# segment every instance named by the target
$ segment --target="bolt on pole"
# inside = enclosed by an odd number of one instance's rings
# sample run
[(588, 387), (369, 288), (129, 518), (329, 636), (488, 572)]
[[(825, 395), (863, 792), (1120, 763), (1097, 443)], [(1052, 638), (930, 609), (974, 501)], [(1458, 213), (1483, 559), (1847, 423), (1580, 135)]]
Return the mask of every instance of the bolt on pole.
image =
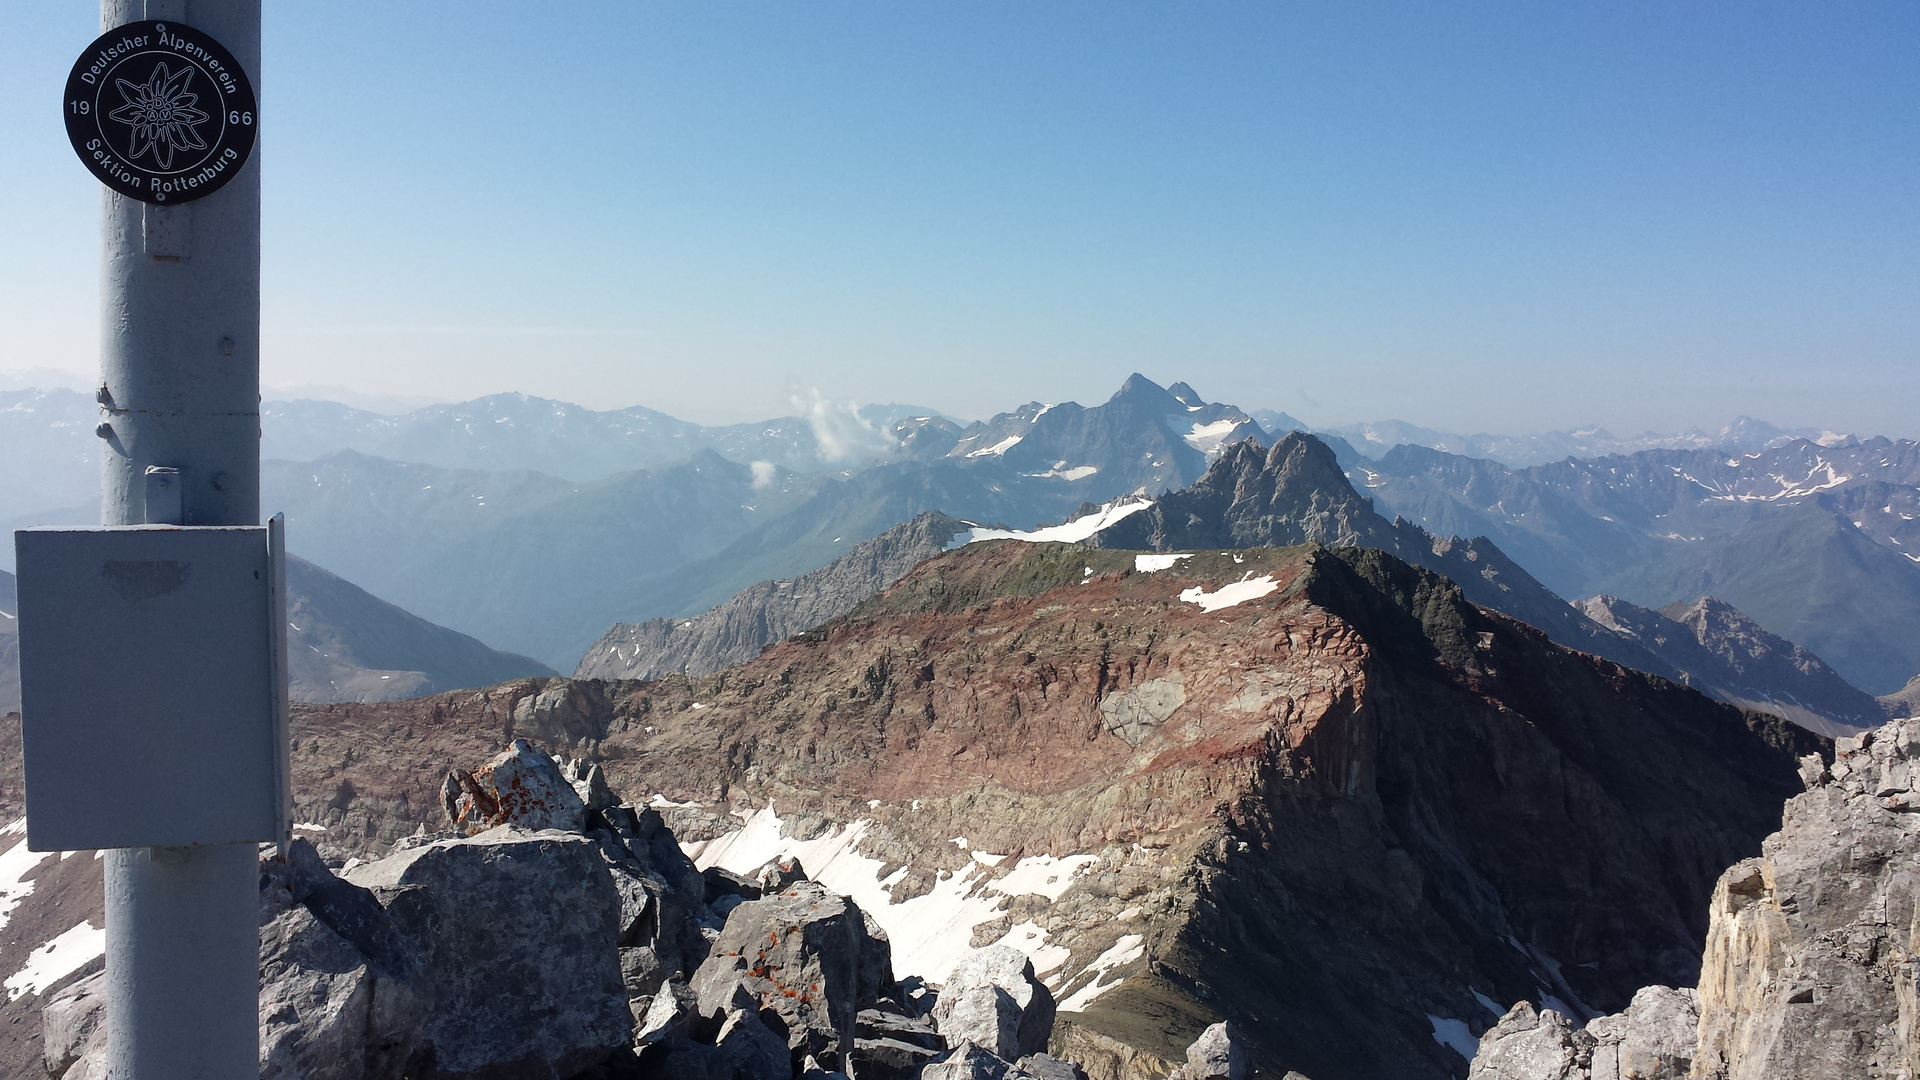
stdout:
[[(174, 205), (155, 205), (102, 189), (102, 524), (259, 525), (259, 323), (260, 193), (258, 160), (248, 160), (211, 195)], [(117, 1080), (250, 1080), (258, 1074), (258, 882), (254, 844), (210, 844), (179, 847), (114, 849), (105, 855), (108, 1073)], [(102, 31), (145, 20), (178, 21), (225, 44), (255, 87), (259, 86), (261, 0), (101, 0)], [(199, 102), (221, 107), (210, 87), (200, 89)]]

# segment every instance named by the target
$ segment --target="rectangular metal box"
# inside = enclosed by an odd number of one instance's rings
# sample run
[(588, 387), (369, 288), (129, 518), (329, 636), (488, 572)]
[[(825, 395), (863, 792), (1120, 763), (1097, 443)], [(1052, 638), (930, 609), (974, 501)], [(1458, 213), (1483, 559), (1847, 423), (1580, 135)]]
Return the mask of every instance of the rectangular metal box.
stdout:
[(285, 657), (284, 560), (279, 518), (267, 527), (140, 526), (16, 531), (19, 643), (29, 849), (38, 851), (282, 840), (290, 824)]

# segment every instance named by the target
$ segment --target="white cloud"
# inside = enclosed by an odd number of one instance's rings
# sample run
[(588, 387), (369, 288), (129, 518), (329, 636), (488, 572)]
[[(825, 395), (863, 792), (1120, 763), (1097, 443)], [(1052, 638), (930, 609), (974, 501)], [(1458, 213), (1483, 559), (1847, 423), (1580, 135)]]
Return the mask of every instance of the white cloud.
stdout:
[(808, 421), (819, 448), (820, 458), (829, 461), (858, 461), (881, 456), (893, 450), (896, 444), (892, 436), (861, 417), (856, 403), (828, 401), (815, 390), (808, 399), (794, 399), (794, 403)]
[(750, 465), (753, 489), (762, 489), (771, 486), (776, 476), (776, 466), (770, 461), (752, 461)]

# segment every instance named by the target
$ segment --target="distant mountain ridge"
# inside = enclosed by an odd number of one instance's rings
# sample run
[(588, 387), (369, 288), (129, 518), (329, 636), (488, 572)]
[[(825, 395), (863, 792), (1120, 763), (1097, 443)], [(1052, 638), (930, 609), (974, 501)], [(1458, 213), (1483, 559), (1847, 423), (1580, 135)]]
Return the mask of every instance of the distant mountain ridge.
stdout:
[(765, 581), (741, 591), (726, 603), (691, 618), (658, 618), (639, 623), (615, 623), (585, 654), (574, 671), (574, 678), (613, 679), (654, 679), (670, 674), (699, 676), (752, 660), (768, 645), (813, 628), (852, 609), (856, 604), (892, 585), (921, 562), (947, 549), (956, 536), (968, 531), (968, 524), (935, 511), (922, 514), (858, 545), (827, 566), (794, 579)]
[(1351, 478), (1387, 512), (1405, 516), (1436, 532), (1487, 535), (1563, 596), (1612, 595), (1649, 609), (1701, 595), (1719, 596), (1776, 634), (1812, 650), (1854, 685), (1873, 693), (1891, 693), (1920, 670), (1920, 443), (1874, 438), (1824, 446), (1802, 439), (1758, 451), (1660, 450), (1517, 469), (1419, 447), (1400, 446), (1375, 460), (1355, 454), (1343, 462)]
[(1811, 652), (1768, 632), (1736, 609), (1710, 596), (1654, 611), (1601, 595), (1579, 603), (1584, 614), (1603, 626), (1634, 638), (1675, 668), (1689, 685), (1730, 703), (1783, 716), (1815, 732), (1831, 736), (1849, 735), (1880, 724), (1890, 717), (1880, 702), (1847, 682)]
[(1818, 429), (1785, 429), (1745, 415), (1713, 432), (1697, 428), (1675, 433), (1645, 432), (1636, 436), (1619, 436), (1598, 427), (1520, 435), (1446, 433), (1397, 420), (1310, 427), (1285, 414), (1256, 410), (1253, 415), (1271, 431), (1296, 429), (1340, 437), (1365, 454), (1376, 456), (1400, 445), (1414, 445), (1463, 456), (1489, 459), (1516, 469), (1572, 458), (1592, 458), (1658, 449), (1699, 449), (1722, 448), (1743, 451), (1763, 450), (1801, 438), (1822, 445), (1840, 445), (1852, 436)]

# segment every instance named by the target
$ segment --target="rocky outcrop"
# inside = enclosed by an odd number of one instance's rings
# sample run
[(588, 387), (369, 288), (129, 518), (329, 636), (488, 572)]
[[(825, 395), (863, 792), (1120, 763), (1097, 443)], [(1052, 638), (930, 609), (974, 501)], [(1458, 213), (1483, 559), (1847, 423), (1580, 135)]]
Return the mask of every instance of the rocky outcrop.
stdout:
[(432, 1052), (430, 1076), (447, 1078), (504, 1075), (562, 1078), (575, 1075), (629, 1044), (633, 1025), (619, 960), (621, 902), (595, 841), (576, 834), (503, 825), (474, 836), (426, 842), (346, 872), (347, 881), (372, 890), (418, 959), (432, 1007), (419, 1033)]
[(1878, 699), (1886, 713), (1893, 718), (1907, 718), (1920, 716), (1920, 675), (1916, 675), (1901, 689)]
[(1768, 838), (1762, 856), (1736, 864), (1723, 875), (1712, 897), (1712, 919), (1699, 988), (1701, 1023), (1693, 1076), (1698, 1080), (1743, 1080), (1788, 1076), (1812, 1080), (1909, 1075), (1920, 1070), (1920, 1007), (1916, 1007), (1914, 958), (1920, 955), (1920, 791), (1920, 722), (1909, 719), (1837, 743), (1831, 768), (1815, 757), (1804, 764), (1810, 790), (1787, 803), (1781, 831)]
[(856, 1016), (893, 989), (890, 947), (884, 933), (874, 933), (857, 905), (813, 882), (800, 881), (775, 894), (734, 906), (707, 959), (690, 980), (701, 1013), (711, 1022), (720, 1022), (739, 994), (777, 1015), (796, 1064), (810, 1055), (831, 1067), (839, 1067), (854, 1045)]
[(1581, 601), (1578, 608), (1596, 623), (1634, 639), (1671, 665), (1688, 685), (1730, 703), (1780, 715), (1814, 731), (1830, 736), (1851, 734), (1882, 723), (1888, 717), (1881, 703), (1849, 684), (1815, 655), (1769, 632), (1728, 604), (1709, 597), (1652, 611), (1607, 595)]
[(1555, 1009), (1536, 1010), (1530, 1002), (1519, 1002), (1481, 1037), (1468, 1080), (1687, 1080), (1693, 1059), (1699, 1018), (1698, 997), (1692, 990), (1655, 986), (1641, 989), (1623, 1012), (1593, 1019), (1583, 1028)]
[(1171, 1073), (1168, 1080), (1245, 1080), (1248, 1069), (1247, 1057), (1243, 1041), (1229, 1021), (1207, 1027), (1187, 1050), (1185, 1064)]
[[(454, 829), (470, 836), (505, 824), (531, 830), (551, 829), (577, 833), (585, 831), (587, 810), (586, 800), (552, 757), (534, 747), (527, 739), (516, 739), (509, 748), (474, 772), (450, 770), (442, 784), (442, 806)], [(594, 795), (591, 777), (582, 776), (581, 785)]]
[(1057, 1007), (1051, 991), (1036, 977), (1031, 960), (1022, 952), (1009, 946), (995, 946), (968, 955), (955, 966), (943, 984), (931, 1017), (935, 1025), (951, 1044), (965, 1039), (1008, 1061), (1046, 1050)]
[(767, 646), (844, 614), (861, 601), (893, 584), (917, 564), (945, 549), (956, 535), (969, 529), (965, 523), (937, 512), (924, 513), (856, 546), (827, 566), (793, 579), (762, 582), (744, 590), (723, 604), (692, 618), (661, 618), (613, 625), (581, 658), (573, 677), (584, 679), (653, 679), (669, 674), (702, 675), (751, 660)]

